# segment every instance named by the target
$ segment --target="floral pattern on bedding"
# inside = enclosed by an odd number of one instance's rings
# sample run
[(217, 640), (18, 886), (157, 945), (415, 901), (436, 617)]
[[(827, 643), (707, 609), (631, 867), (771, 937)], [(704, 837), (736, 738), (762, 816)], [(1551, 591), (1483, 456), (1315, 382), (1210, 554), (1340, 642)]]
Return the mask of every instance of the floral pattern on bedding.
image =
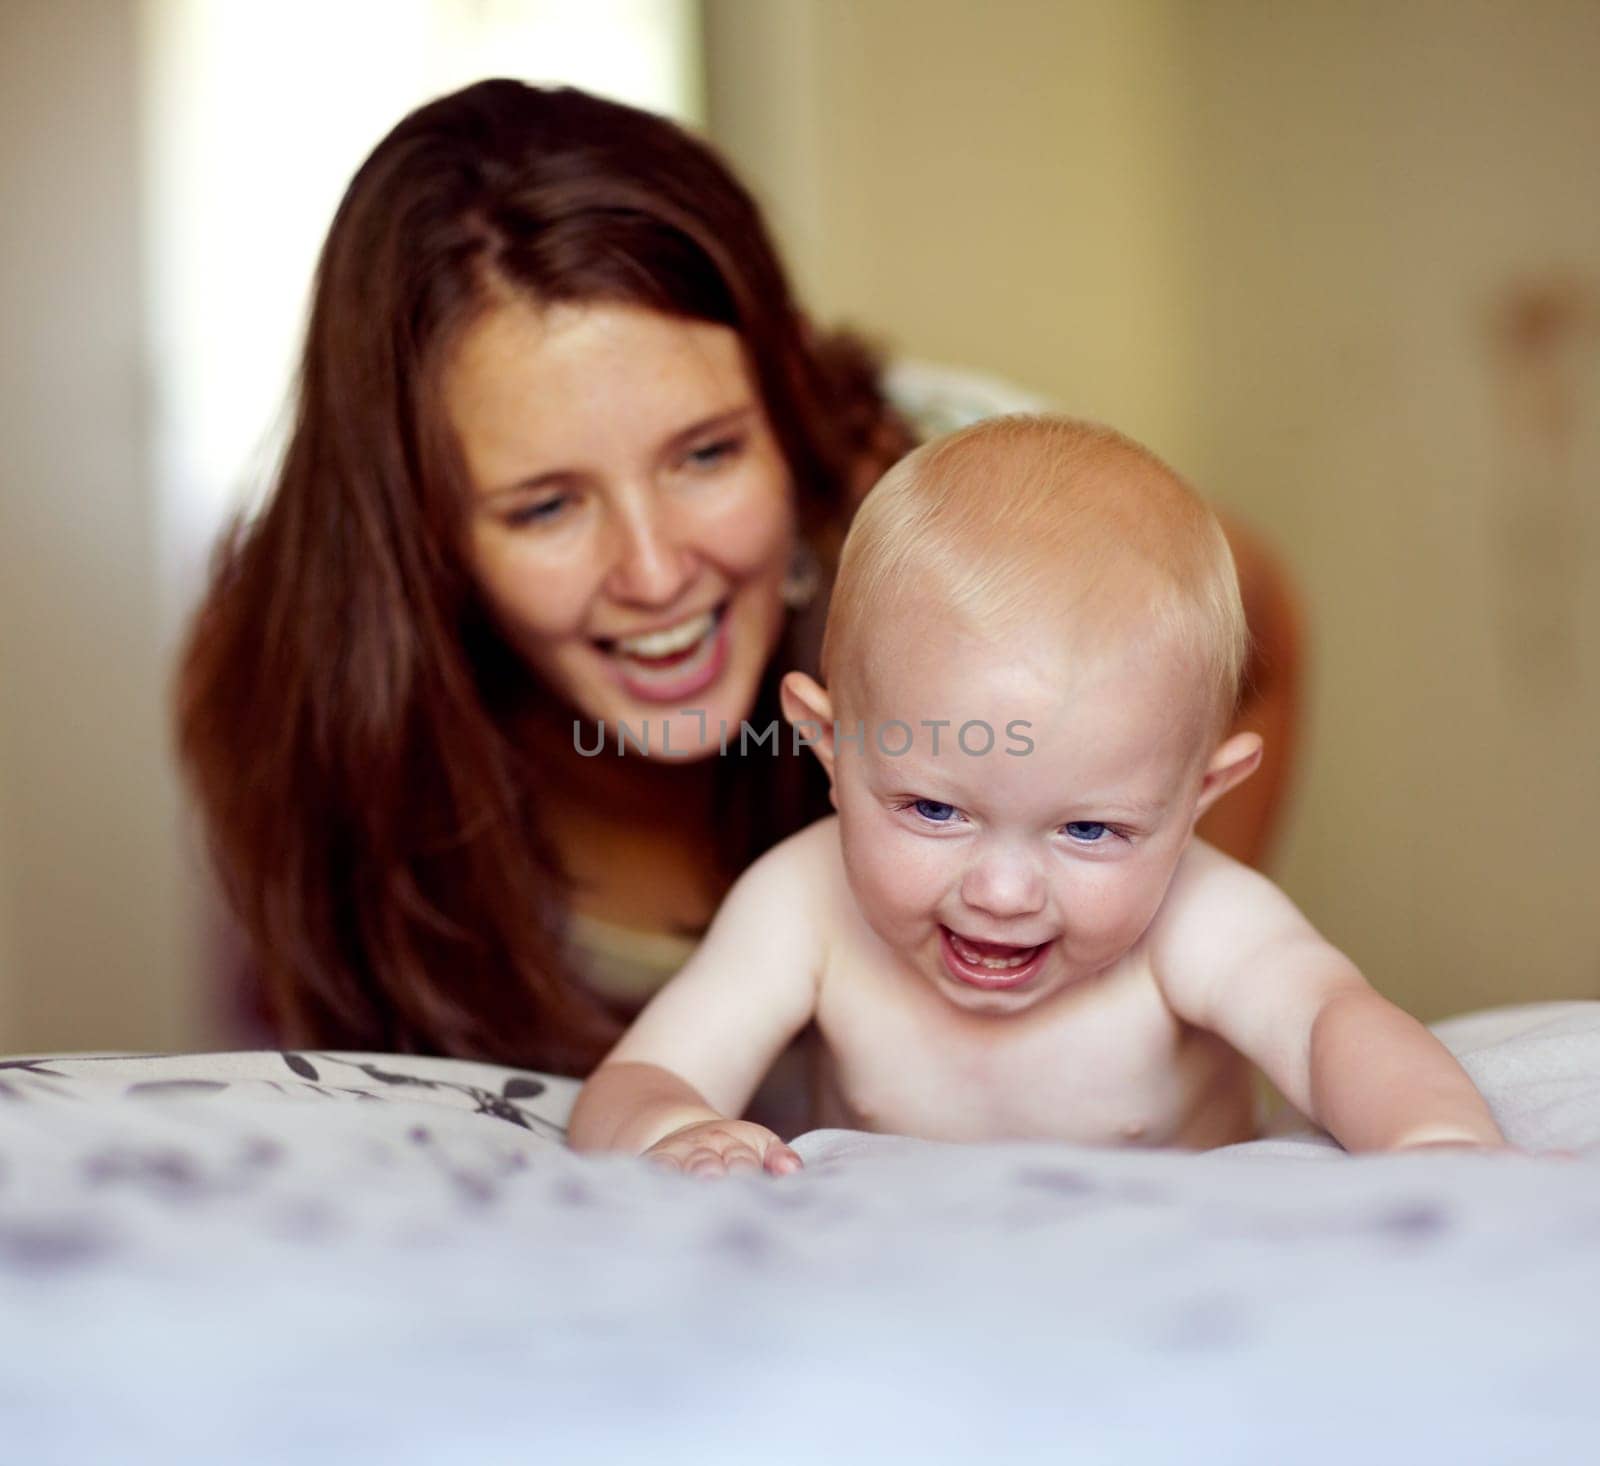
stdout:
[(112, 1274), (156, 1260), (183, 1266), (189, 1254), (334, 1243), (400, 1245), (448, 1233), (465, 1219), (495, 1209), (539, 1158), (563, 1155), (566, 1120), (578, 1082), (480, 1063), (422, 1057), (299, 1050), (191, 1055), (64, 1055), (0, 1059), (0, 1283), (99, 1265)]
[(578, 1086), (575, 1081), (466, 1061), (410, 1056), (301, 1050), (180, 1055), (66, 1055), (0, 1060), (0, 1100), (107, 1098), (118, 1091), (126, 1098), (202, 1097), (233, 1089), (236, 1097), (247, 1093), (357, 1101), (393, 1101), (400, 1095), (499, 1119), (564, 1144), (566, 1118)]

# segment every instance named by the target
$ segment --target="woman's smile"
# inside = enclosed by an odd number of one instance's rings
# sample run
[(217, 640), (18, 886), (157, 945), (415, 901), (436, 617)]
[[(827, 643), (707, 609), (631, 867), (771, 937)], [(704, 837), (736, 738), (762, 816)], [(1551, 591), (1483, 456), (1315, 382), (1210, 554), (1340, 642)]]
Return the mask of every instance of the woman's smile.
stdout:
[(612, 662), (618, 682), (629, 695), (643, 702), (678, 703), (703, 691), (715, 683), (729, 660), (730, 635), (726, 614), (728, 603), (724, 601), (709, 611), (686, 618), (659, 630), (614, 640), (598, 639), (595, 646)]

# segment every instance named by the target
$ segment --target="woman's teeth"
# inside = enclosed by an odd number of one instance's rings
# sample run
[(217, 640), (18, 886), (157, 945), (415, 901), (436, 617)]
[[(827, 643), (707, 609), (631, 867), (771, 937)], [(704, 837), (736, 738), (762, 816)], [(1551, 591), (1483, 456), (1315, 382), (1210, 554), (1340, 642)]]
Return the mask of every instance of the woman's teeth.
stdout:
[(674, 626), (636, 637), (619, 639), (615, 644), (617, 651), (631, 658), (645, 660), (657, 660), (685, 651), (706, 636), (715, 627), (717, 618), (715, 611), (709, 611)]
[(950, 936), (952, 945), (959, 956), (968, 963), (988, 970), (999, 971), (1017, 968), (1028, 962), (1038, 950), (1038, 946), (1018, 949), (1016, 955), (1004, 958), (986, 955), (978, 950), (958, 935), (951, 931)]

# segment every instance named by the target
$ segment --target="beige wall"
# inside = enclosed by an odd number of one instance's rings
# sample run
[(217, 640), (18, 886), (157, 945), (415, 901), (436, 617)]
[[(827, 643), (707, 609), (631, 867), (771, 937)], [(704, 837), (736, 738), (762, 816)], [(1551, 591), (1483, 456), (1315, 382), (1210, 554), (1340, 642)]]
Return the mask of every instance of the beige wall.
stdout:
[(1576, 344), (1557, 394), (1571, 394), (1572, 432), (1567, 448), (1517, 426), (1512, 393), (1536, 386), (1525, 366), (1514, 379), (1494, 347), (1493, 314), (1507, 294), (1568, 270), (1600, 291), (1600, 7), (1585, 1), (1278, 7), (1232, 1), (1190, 27), (1186, 45), (1198, 79), (1189, 138), (1208, 201), (1200, 237), (1205, 369), (1198, 383), (1205, 475), (1271, 529), (1293, 557), (1316, 612), (1315, 743), (1284, 879), (1387, 985), (1433, 1012), (1532, 995), (1600, 995), (1600, 450), (1600, 335)]
[(195, 997), (165, 724), (167, 661), (157, 582), (157, 507), (148, 466), (147, 364), (141, 287), (135, 7), (112, 0), (7, 0), (0, 23), (0, 497), (0, 1051), (182, 1045), (202, 1024)]
[[(6, 843), (8, 820), (6, 807), (0, 803), (0, 1053), (6, 1052), (15, 1029), (16, 963), (12, 951), (16, 921), (10, 906), (14, 884)], [(0, 678), (4, 675), (4, 665), (0, 663)]]
[(1006, 0), (981, 6), (963, 0), (709, 0), (710, 129), (770, 208), (807, 301), (820, 316), (850, 319), (916, 356), (1004, 371), (1022, 384), (1114, 421), (1176, 457), (1187, 457), (1194, 441), (1190, 219), (1182, 170), (1181, 65), (1173, 4), (1144, 0), (1051, 4)]
[(1600, 524), (1600, 341), (1576, 342), (1542, 400), (1571, 396), (1569, 443), (1510, 426), (1511, 379), (1490, 348), (1494, 302), (1559, 267), (1600, 288), (1600, 8), (1587, 1), (1319, 3), (989, 0), (708, 0), (711, 129), (769, 204), (817, 315), (850, 318), (913, 354), (993, 369), (1143, 437), (1273, 535), (1303, 583), (1313, 623), (1312, 729), (1282, 881), (1388, 992), (1425, 1014), (1542, 996), (1600, 996)]

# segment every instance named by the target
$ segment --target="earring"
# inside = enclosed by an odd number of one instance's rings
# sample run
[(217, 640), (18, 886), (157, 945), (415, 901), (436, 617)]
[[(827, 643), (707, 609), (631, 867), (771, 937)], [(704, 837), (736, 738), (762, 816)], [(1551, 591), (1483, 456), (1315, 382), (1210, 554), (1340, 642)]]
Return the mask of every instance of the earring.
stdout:
[(806, 609), (814, 600), (821, 584), (821, 567), (815, 553), (805, 540), (801, 539), (796, 542), (780, 591), (781, 600), (789, 610), (797, 612)]

